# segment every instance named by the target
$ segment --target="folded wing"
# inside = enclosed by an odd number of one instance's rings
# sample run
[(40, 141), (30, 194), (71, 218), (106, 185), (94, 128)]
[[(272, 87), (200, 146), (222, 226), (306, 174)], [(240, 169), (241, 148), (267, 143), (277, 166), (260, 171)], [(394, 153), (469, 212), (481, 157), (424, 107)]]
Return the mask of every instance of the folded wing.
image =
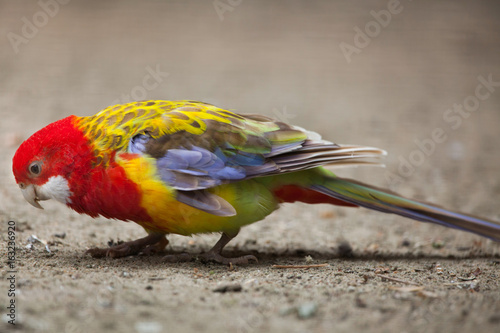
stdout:
[[(382, 150), (370, 147), (338, 145), (321, 139), (318, 134), (259, 115), (239, 115), (205, 103), (185, 102), (188, 104), (170, 110), (161, 115), (163, 121), (155, 123), (166, 128), (150, 128), (135, 134), (128, 143), (128, 152), (138, 154), (146, 154), (155, 158), (161, 179), (178, 191), (178, 200), (184, 203), (215, 215), (230, 216), (236, 213), (229, 203), (209, 190), (219, 185), (252, 178), (302, 170), (328, 164), (360, 164), (363, 159), (377, 157), (386, 153)], [(158, 133), (168, 133), (161, 135), (154, 135)]]

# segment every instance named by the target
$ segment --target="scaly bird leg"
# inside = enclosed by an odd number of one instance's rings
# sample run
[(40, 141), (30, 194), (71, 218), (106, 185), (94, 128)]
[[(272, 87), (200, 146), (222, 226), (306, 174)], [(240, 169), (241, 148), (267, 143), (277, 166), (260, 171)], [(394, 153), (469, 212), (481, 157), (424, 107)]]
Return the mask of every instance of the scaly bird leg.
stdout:
[(239, 257), (231, 258), (222, 257), (221, 253), (223, 249), (231, 239), (233, 239), (237, 234), (237, 233), (231, 236), (225, 233), (224, 232), (218, 242), (214, 246), (214, 247), (207, 252), (200, 255), (199, 257), (208, 261), (214, 261), (218, 263), (229, 265), (230, 263), (235, 264), (248, 264), (250, 260), (258, 261), (256, 257), (252, 255), (247, 255)]
[(168, 243), (168, 241), (164, 234), (155, 233), (151, 232), (146, 237), (116, 245), (109, 248), (95, 248), (87, 250), (86, 253), (90, 254), (92, 257), (97, 258), (107, 257), (116, 258), (139, 254), (141, 252), (146, 254), (150, 254), (162, 251)]
[(167, 262), (191, 261), (194, 257), (198, 257), (206, 261), (212, 261), (223, 264), (227, 265), (232, 264), (248, 264), (252, 260), (258, 262), (257, 258), (252, 255), (247, 255), (239, 257), (233, 258), (227, 258), (221, 255), (223, 249), (231, 239), (232, 239), (239, 233), (237, 232), (231, 235), (226, 233), (222, 233), (222, 235), (218, 242), (207, 252), (203, 253), (198, 256), (186, 253), (181, 254), (177, 255), (168, 255), (163, 258)]

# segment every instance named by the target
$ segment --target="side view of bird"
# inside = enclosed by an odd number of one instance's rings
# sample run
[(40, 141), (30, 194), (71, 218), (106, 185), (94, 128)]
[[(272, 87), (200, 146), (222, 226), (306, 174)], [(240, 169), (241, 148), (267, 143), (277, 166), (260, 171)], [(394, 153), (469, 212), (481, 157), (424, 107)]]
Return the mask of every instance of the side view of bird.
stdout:
[[(451, 211), (432, 205), (407, 199), (392, 193), (351, 180), (339, 178), (322, 166), (329, 164), (363, 164), (386, 153), (382, 150), (370, 147), (337, 144), (324, 140), (316, 133), (263, 116), (237, 114), (203, 102), (153, 100), (110, 106), (93, 116), (85, 117), (70, 116), (53, 123), (35, 133), (20, 145), (13, 158), (13, 173), (25, 199), (33, 206), (42, 208), (39, 201), (53, 199), (65, 204), (79, 213), (139, 223), (146, 231), (148, 236), (107, 248), (98, 248), (87, 250), (94, 257), (120, 257), (163, 250), (168, 243), (166, 236), (172, 234), (189, 235), (203, 233), (222, 233), (221, 238), (210, 251), (199, 255), (204, 259), (226, 264), (244, 264), (257, 258), (251, 255), (228, 259), (220, 254), (225, 245), (238, 234), (241, 227), (259, 221), (277, 209), (282, 202), (327, 203), (354, 207), (358, 206), (471, 232), (500, 242), (500, 223)], [(167, 261), (191, 260), (192, 255), (183, 254), (166, 256)]]

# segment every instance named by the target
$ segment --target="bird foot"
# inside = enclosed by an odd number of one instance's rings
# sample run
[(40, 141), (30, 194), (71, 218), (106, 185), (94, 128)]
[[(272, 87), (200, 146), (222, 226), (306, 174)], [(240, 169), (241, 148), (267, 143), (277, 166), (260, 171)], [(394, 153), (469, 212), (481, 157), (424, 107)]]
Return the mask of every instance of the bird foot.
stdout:
[(163, 258), (165, 262), (184, 262), (193, 260), (195, 258), (199, 258), (203, 261), (210, 261), (226, 265), (242, 265), (247, 264), (251, 261), (259, 262), (256, 257), (252, 255), (247, 255), (239, 257), (233, 258), (227, 258), (221, 255), (222, 250), (229, 241), (236, 236), (238, 232), (236, 231), (231, 234), (223, 233), (221, 237), (217, 243), (208, 251), (204, 253), (197, 255), (193, 255), (188, 253), (184, 253), (176, 255), (168, 255)]
[(93, 248), (86, 251), (85, 253), (90, 255), (94, 258), (104, 258), (102, 257), (119, 258), (134, 255), (141, 253), (149, 255), (162, 251), (168, 243), (168, 241), (163, 234), (154, 234), (152, 233), (145, 237), (132, 241), (127, 242), (107, 248)]

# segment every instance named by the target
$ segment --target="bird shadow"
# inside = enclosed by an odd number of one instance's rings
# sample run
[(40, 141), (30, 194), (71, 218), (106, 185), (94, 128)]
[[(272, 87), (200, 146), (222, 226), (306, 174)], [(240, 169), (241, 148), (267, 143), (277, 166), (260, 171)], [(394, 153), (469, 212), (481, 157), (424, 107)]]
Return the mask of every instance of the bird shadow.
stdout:
[[(278, 264), (297, 265), (303, 265), (306, 256), (314, 257), (314, 264), (323, 261), (330, 262), (359, 264), (376, 262), (399, 261), (413, 262), (428, 261), (448, 261), (470, 259), (488, 259), (500, 265), (500, 254), (483, 252), (479, 249), (463, 253), (457, 252), (452, 254), (448, 253), (439, 254), (433, 253), (372, 252), (368, 253), (364, 252), (349, 251), (345, 252), (333, 250), (327, 251), (313, 251), (301, 249), (287, 250), (278, 249), (261, 251), (256, 250), (250, 251), (245, 251), (237, 249), (229, 249), (222, 252), (225, 257), (232, 258), (251, 254), (258, 258), (258, 262), (238, 266), (249, 268), (256, 267), (263, 268)], [(164, 261), (163, 257), (167, 255), (178, 255), (186, 252), (180, 251), (169, 250), (149, 255), (142, 254), (115, 259), (111, 258), (93, 258), (83, 251), (79, 253), (59, 251), (47, 257), (51, 260), (59, 260), (58, 266), (74, 266), (76, 261), (79, 265), (87, 267), (98, 265), (124, 269), (131, 267), (143, 269), (156, 268), (160, 265), (167, 267), (176, 267), (183, 268), (207, 266), (211, 267), (226, 267), (220, 264), (194, 259), (190, 261), (174, 263)]]
[(248, 254), (256, 256), (259, 260), (264, 262), (275, 261), (298, 260), (303, 261), (306, 256), (310, 256), (316, 260), (339, 260), (356, 262), (357, 261), (376, 261), (413, 260), (445, 260), (468, 259), (500, 259), (500, 254), (496, 253), (475, 252), (471, 251), (466, 253), (448, 253), (438, 254), (434, 253), (392, 252), (365, 252), (359, 253), (355, 251), (313, 251), (301, 249), (277, 251), (248, 251), (232, 250), (224, 251), (224, 255), (228, 257), (236, 257)]

